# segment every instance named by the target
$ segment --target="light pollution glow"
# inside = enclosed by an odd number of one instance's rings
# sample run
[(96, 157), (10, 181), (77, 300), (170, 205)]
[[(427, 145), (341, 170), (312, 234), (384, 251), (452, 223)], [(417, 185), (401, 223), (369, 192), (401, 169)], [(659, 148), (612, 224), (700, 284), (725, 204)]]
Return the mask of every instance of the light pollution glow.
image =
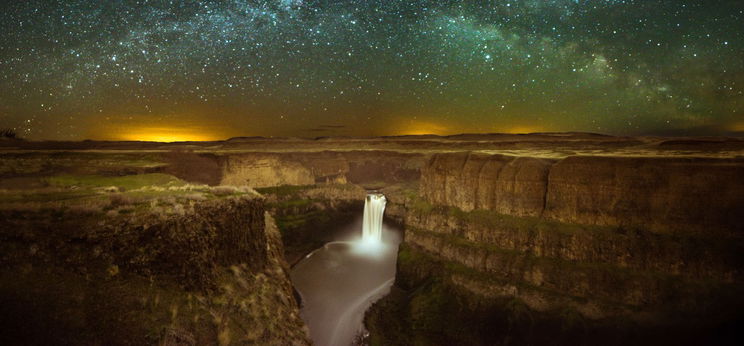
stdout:
[(166, 128), (154, 127), (152, 128), (147, 128), (135, 129), (131, 132), (122, 134), (120, 140), (133, 141), (169, 142), (198, 141), (205, 141), (218, 140), (222, 138), (200, 133), (190, 129), (176, 128)]
[[(129, 125), (107, 126), (98, 128), (94, 139), (99, 139), (124, 141), (173, 142), (198, 141), (213, 141), (222, 140), (246, 134), (230, 131), (221, 126), (190, 124), (185, 124), (170, 126), (164, 125), (149, 126)], [(463, 133), (475, 133), (479, 129), (433, 122), (429, 121), (406, 121), (399, 124), (399, 127), (389, 132), (395, 135), (451, 135)], [(545, 129), (534, 126), (518, 125), (494, 127), (490, 132), (515, 134), (540, 132)]]
[[(452, 135), (466, 133), (479, 133), (484, 132), (483, 127), (473, 126), (466, 126), (469, 124), (461, 124), (457, 125), (449, 123), (447, 124), (439, 122), (429, 121), (410, 120), (404, 121), (399, 124), (397, 129), (392, 129), (392, 132), (397, 135)], [(529, 125), (512, 124), (503, 126), (494, 126), (485, 132), (499, 133), (521, 134), (548, 131), (548, 129), (534, 125)]]
[(234, 136), (224, 129), (215, 126), (185, 125), (145, 125), (141, 126), (135, 125), (120, 125), (114, 126), (103, 126), (98, 128), (90, 138), (94, 139), (124, 141), (174, 142), (195, 141), (213, 141), (226, 139)]

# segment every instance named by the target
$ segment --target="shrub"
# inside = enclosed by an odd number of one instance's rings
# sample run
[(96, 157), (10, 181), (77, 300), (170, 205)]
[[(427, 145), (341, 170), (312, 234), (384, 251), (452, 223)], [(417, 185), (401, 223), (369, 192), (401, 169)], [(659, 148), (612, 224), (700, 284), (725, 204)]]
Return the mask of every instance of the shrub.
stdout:
[(110, 207), (118, 207), (127, 206), (135, 204), (142, 202), (141, 198), (137, 198), (124, 194), (118, 193), (109, 195), (110, 203)]
[(238, 191), (237, 187), (231, 186), (215, 186), (217, 187), (212, 187), (211, 190), (212, 194), (219, 196), (231, 195), (237, 193)]
[(0, 137), (4, 138), (13, 139), (18, 139), (17, 134), (15, 130), (10, 128), (3, 128), (5, 129), (0, 129)]

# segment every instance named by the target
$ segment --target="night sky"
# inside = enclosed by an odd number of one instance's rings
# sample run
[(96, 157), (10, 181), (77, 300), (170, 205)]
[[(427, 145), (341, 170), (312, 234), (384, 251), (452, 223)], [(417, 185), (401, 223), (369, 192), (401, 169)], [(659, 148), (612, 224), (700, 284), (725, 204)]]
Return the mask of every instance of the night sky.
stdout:
[(713, 135), (744, 134), (744, 1), (564, 0), (460, 1), (389, 0), (137, 1), (27, 1), (5, 2), (0, 17), (0, 127), (15, 127), (21, 136), (32, 139), (142, 139), (146, 140), (215, 139), (236, 136), (360, 136), (426, 133), (580, 131), (625, 135)]

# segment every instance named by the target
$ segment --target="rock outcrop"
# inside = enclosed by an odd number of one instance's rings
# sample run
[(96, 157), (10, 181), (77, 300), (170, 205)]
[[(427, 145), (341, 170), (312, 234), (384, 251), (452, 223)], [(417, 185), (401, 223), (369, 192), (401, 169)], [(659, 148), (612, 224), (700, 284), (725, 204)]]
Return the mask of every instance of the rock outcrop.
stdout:
[(284, 186), (258, 189), (265, 197), (269, 210), (276, 219), (282, 238), (285, 250), (284, 256), (289, 264), (293, 265), (315, 250), (321, 247), (328, 242), (337, 240), (339, 230), (346, 231), (348, 225), (359, 218), (359, 213), (363, 208), (366, 191), (359, 186), (347, 184), (320, 184), (312, 186)]
[[(389, 211), (405, 224), (406, 237), (399, 258), (396, 285), (402, 292), (384, 299), (371, 313), (371, 330), (386, 342), (449, 344), (474, 335), (473, 344), (529, 343), (534, 344), (592, 344), (613, 339), (632, 344), (706, 343), (736, 317), (744, 303), (744, 277), (741, 270), (744, 259), (744, 159), (617, 157), (568, 157), (561, 160), (468, 153), (434, 154), (422, 170), (420, 185), (386, 191)], [(394, 328), (384, 323), (386, 310), (401, 314), (406, 325), (394, 335), (381, 329)], [(421, 311), (456, 316), (470, 322), (455, 328)], [(662, 335), (671, 329), (681, 338), (665, 339)], [(577, 336), (561, 341), (555, 339), (575, 332)], [(479, 328), (486, 320), (493, 328)], [(583, 326), (576, 330), (576, 320)]]
[(2, 344), (171, 344), (186, 345), (251, 343), (281, 345), (301, 345), (310, 343), (293, 297), (280, 237), (273, 220), (265, 211), (264, 200), (249, 195), (202, 200), (164, 215), (144, 206), (127, 214), (102, 214), (98, 211), (70, 207), (58, 209), (0, 209), (0, 244), (2, 251), (0, 278), (0, 301), (5, 311), (0, 318)]
[(430, 203), (454, 206), (466, 211), (477, 209), (493, 210), (505, 214), (524, 216), (540, 216), (544, 208), (548, 176), (553, 161), (546, 159), (465, 153), (434, 155), (422, 170), (421, 185), (421, 192)]
[(223, 157), (223, 169), (220, 181), (224, 185), (245, 185), (258, 188), (285, 185), (310, 185), (318, 183), (343, 184), (347, 183), (362, 184), (369, 183), (378, 184), (382, 182), (391, 183), (418, 179), (420, 167), (425, 163), (424, 155), (377, 151), (346, 151), (342, 152), (322, 151), (320, 152), (256, 153), (230, 154)]
[(558, 162), (550, 169), (544, 217), (571, 223), (633, 227), (660, 232), (695, 232), (728, 236), (735, 235), (741, 236), (744, 229), (744, 159), (657, 158), (590, 157), (569, 157)]
[(228, 157), (225, 161), (221, 185), (245, 185), (257, 188), (284, 185), (309, 185), (315, 183), (315, 178), (311, 171), (303, 165), (295, 161), (284, 159), (281, 155), (271, 154), (253, 154), (249, 155), (236, 155)]
[(744, 228), (744, 159), (672, 158), (612, 157), (569, 157), (558, 161), (545, 159), (464, 153), (434, 155), (422, 170), (421, 193), (429, 203), (456, 207), (464, 211), (491, 210), (502, 214), (520, 216), (538, 216), (563, 222), (591, 225), (634, 227), (661, 232), (697, 231), (735, 234)]

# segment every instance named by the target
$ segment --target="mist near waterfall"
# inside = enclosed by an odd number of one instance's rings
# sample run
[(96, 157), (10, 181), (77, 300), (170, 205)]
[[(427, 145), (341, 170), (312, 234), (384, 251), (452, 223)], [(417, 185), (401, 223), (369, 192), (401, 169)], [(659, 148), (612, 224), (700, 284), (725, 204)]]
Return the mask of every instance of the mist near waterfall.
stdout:
[(291, 274), (292, 282), (302, 298), (301, 316), (309, 327), (311, 338), (316, 345), (350, 345), (355, 337), (364, 333), (362, 321), (365, 312), (373, 302), (387, 294), (394, 280), (397, 251), (401, 239), (399, 230), (383, 221), (385, 198), (382, 194), (369, 194), (366, 199), (363, 215), (352, 223), (346, 226), (337, 240), (326, 244), (308, 255), (293, 268)]

